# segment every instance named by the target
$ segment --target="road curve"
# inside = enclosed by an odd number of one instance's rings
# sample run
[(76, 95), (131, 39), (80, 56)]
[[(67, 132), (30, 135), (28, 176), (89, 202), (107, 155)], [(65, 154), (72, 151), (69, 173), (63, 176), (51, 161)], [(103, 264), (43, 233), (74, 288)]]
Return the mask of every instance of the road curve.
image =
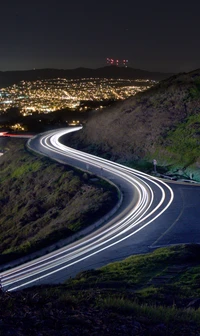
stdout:
[(119, 244), (149, 226), (168, 209), (172, 202), (174, 197), (173, 191), (166, 183), (148, 175), (127, 167), (65, 146), (60, 142), (60, 138), (67, 133), (79, 130), (81, 127), (50, 131), (37, 136), (29, 140), (28, 145), (31, 149), (44, 155), (48, 156), (57, 161), (72, 165), (82, 169), (88, 170), (98, 175), (109, 179), (121, 188), (123, 195), (123, 201), (120, 207), (110, 219), (101, 227), (85, 237), (58, 250), (14, 268), (0, 273), (1, 285), (4, 290), (12, 291), (39, 284), (48, 283), (55, 283), (62, 282), (65, 278), (69, 276), (66, 272), (76, 265), (76, 271), (81, 270), (80, 266), (84, 263), (89, 261), (88, 266), (92, 265), (90, 260), (98, 258), (100, 265), (103, 261), (102, 252), (106, 250), (109, 255), (109, 249), (115, 245)]

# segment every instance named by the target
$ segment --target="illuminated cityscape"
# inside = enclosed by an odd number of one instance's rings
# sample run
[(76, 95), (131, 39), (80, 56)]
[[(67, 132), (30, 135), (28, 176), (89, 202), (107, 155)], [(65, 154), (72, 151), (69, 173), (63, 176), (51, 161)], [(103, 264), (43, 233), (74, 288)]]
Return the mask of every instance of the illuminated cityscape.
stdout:
[(155, 81), (145, 80), (105, 79), (91, 78), (75, 79), (66, 79), (56, 78), (58, 79), (38, 80), (33, 82), (27, 81), (22, 81), (18, 84), (5, 88), (0, 89), (0, 111), (4, 113), (10, 108), (15, 107), (19, 108), (20, 112), (23, 116), (31, 115), (35, 112), (42, 113), (48, 113), (64, 109), (68, 109), (85, 112), (88, 109), (87, 102), (97, 102), (98, 108), (102, 108), (101, 102), (112, 100), (122, 100), (134, 95), (138, 92), (145, 90), (155, 84)]

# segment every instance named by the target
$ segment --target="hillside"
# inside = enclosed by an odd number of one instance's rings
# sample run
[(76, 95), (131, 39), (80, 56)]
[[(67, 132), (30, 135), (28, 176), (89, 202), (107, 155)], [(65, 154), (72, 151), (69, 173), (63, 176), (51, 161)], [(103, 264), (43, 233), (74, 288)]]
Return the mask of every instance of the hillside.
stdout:
[(199, 268), (200, 256), (200, 247), (196, 245), (185, 245), (166, 248), (161, 248), (149, 254), (133, 256), (122, 261), (113, 263), (96, 270), (91, 270), (78, 274), (75, 279), (68, 280), (65, 284), (60, 285), (35, 287), (16, 292), (0, 292), (0, 335), (6, 336), (10, 335), (25, 336), (77, 336), (81, 335), (90, 336), (180, 336), (198, 336), (200, 332)]
[(144, 79), (161, 80), (167, 78), (172, 75), (169, 73), (151, 72), (143, 70), (136, 69), (129, 67), (105, 66), (105, 67), (94, 69), (87, 68), (65, 69), (41, 69), (18, 71), (0, 71), (0, 88), (3, 87), (18, 83), (23, 80), (28, 81), (34, 81), (40, 79), (65, 78), (67, 79), (90, 78), (112, 78), (135, 79)]
[(69, 236), (99, 219), (110, 210), (117, 203), (117, 192), (115, 188), (103, 180), (99, 179), (93, 179), (92, 176), (81, 171), (53, 162), (49, 159), (37, 156), (27, 151), (25, 147), (25, 142), (19, 139), (4, 139), (0, 138), (0, 148), (6, 149), (5, 154), (0, 157), (0, 181), (1, 185), (0, 200), (1, 215), (0, 220), (0, 264), (38, 250)]
[(176, 75), (162, 81), (157, 85), (122, 102), (115, 104), (92, 117), (82, 131), (75, 134), (71, 137), (71, 145), (79, 148), (110, 159), (136, 167), (152, 170), (152, 159), (156, 158), (158, 163), (158, 168), (162, 171), (182, 174), (189, 177), (191, 173), (196, 180), (200, 181), (200, 101), (200, 71), (199, 69), (192, 72)]

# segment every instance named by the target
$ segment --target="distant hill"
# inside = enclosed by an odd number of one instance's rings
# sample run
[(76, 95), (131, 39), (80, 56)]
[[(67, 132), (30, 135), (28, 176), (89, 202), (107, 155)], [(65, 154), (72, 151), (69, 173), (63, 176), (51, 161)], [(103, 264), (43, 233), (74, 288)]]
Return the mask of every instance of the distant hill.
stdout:
[(84, 150), (113, 160), (131, 165), (140, 165), (149, 163), (152, 168), (152, 159), (157, 159), (159, 169), (189, 176), (191, 176), (200, 181), (200, 73), (200, 69), (191, 72), (179, 74), (162, 81), (153, 87), (130, 98), (122, 102), (116, 103), (109, 108), (102, 110), (101, 113), (94, 113), (93, 117), (89, 120), (83, 130), (72, 135), (69, 140), (72, 145)]
[(129, 67), (106, 66), (101, 68), (95, 69), (84, 68), (68, 69), (41, 69), (21, 71), (0, 71), (0, 87), (5, 87), (19, 82), (23, 80), (33, 81), (39, 79), (64, 78), (70, 79), (85, 78), (112, 78), (135, 79), (144, 79), (161, 80), (169, 77), (173, 74), (168, 73), (152, 72), (147, 71), (138, 69), (134, 69)]

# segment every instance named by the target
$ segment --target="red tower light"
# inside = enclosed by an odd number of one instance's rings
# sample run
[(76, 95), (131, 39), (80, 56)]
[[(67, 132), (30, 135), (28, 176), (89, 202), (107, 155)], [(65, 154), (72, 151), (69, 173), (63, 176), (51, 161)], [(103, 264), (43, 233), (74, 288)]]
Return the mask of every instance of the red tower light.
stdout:
[(108, 58), (107, 56), (106, 61), (106, 63), (110, 65), (115, 65), (117, 66), (122, 65), (126, 67), (127, 67), (128, 60), (124, 59), (120, 60), (121, 59), (116, 59)]

